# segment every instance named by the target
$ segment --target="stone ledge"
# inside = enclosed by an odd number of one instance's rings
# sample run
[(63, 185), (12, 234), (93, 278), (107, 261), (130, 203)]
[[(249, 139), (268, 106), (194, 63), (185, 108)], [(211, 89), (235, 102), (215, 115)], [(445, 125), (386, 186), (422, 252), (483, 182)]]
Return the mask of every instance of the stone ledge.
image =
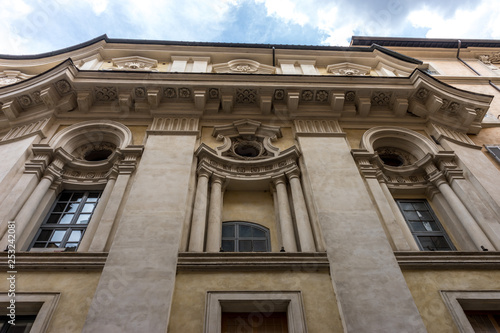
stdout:
[(204, 271), (209, 270), (214, 271), (237, 270), (242, 271), (283, 270), (304, 271), (311, 272), (329, 269), (329, 262), (326, 253), (279, 253), (274, 252), (258, 253), (238, 253), (234, 252), (220, 253), (205, 253), (183, 252), (179, 254), (177, 267), (178, 271)]
[[(67, 252), (53, 252), (49, 253), (45, 252), (19, 252), (15, 254), (15, 266), (14, 270), (21, 271), (41, 270), (45, 271), (56, 270), (102, 270), (105, 264), (108, 254), (109, 253), (89, 253)], [(13, 270), (8, 267), (8, 252), (0, 252), (0, 270), (5, 271)]]
[(432, 252), (424, 252), (426, 251), (416, 252), (412, 251), (410, 252), (394, 252), (395, 256), (401, 268), (406, 269), (500, 269), (500, 252), (456, 252), (452, 251)]

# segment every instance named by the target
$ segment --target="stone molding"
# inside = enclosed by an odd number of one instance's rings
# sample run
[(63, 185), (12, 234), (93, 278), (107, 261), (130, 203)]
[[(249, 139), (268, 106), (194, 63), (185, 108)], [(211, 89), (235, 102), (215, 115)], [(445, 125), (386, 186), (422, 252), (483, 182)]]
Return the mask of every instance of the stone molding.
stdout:
[(402, 269), (421, 269), (425, 270), (438, 269), (482, 269), (487, 270), (500, 268), (500, 252), (480, 252), (436, 251), (432, 252), (420, 251), (412, 252), (401, 251), (395, 253), (396, 260)]
[(344, 137), (346, 133), (343, 133), (338, 121), (334, 120), (294, 120), (294, 128), (295, 136), (323, 136), (340, 137)]
[(202, 143), (195, 153), (198, 159), (198, 172), (205, 171), (210, 174), (215, 173), (232, 180), (250, 181), (259, 180), (266, 180), (270, 182), (272, 178), (298, 168), (297, 161), (300, 155), (296, 147), (291, 147), (284, 151), (278, 156), (265, 159), (251, 160), (237, 160), (220, 156), (212, 149)]
[(48, 126), (51, 119), (50, 117), (43, 119), (30, 123), (11, 128), (9, 132), (5, 135), (4, 135), (0, 141), (0, 145), (6, 143), (18, 140), (20, 140), (33, 135), (39, 135), (43, 138), (46, 138), (45, 131)]
[(199, 118), (179, 117), (155, 117), (150, 127), (147, 132), (149, 136), (152, 134), (159, 135), (199, 135)]
[(471, 140), (467, 134), (460, 132), (455, 131), (451, 129), (441, 126), (437, 124), (430, 123), (427, 128), (430, 133), (434, 136), (437, 141), (439, 141), (443, 138), (463, 146), (479, 150), (483, 147), (477, 145)]
[(232, 271), (236, 270), (243, 271), (281, 270), (304, 271), (310, 272), (313, 271), (323, 271), (329, 269), (329, 262), (326, 253), (322, 252), (314, 253), (287, 253), (273, 252), (237, 253), (239, 252), (205, 253), (181, 252), (178, 257), (177, 270), (180, 271)]
[[(90, 253), (68, 252), (61, 252), (62, 248), (58, 251), (50, 252), (16, 252), (16, 268), (21, 271), (31, 271), (29, 270), (46, 271), (73, 270), (102, 270), (105, 264), (108, 254), (106, 253)], [(0, 255), (0, 268), (5, 271), (9, 270), (7, 266), (7, 252), (1, 252)]]

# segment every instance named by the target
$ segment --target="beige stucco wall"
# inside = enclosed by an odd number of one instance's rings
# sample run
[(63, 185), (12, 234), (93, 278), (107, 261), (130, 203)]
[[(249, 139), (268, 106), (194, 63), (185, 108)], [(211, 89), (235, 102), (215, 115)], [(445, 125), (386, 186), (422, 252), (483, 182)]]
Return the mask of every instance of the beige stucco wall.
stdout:
[(474, 142), (477, 146), (482, 146), (482, 151), (485, 155), (492, 163), (496, 168), (500, 170), (500, 164), (484, 147), (484, 145), (500, 145), (500, 128), (484, 128), (476, 135), (471, 135), (470, 137)]
[(132, 144), (136, 145), (140, 145), (144, 144), (144, 139), (146, 135), (147, 126), (128, 126), (132, 134), (133, 140)]
[(455, 270), (437, 270), (433, 271), (413, 270), (403, 270), (403, 274), (426, 326), (428, 333), (457, 333), (458, 331), (453, 319), (440, 294), (440, 290), (461, 291), (494, 290), (500, 290), (500, 272), (487, 270), (479, 271)]
[(279, 252), (281, 247), (278, 241), (274, 207), (272, 194), (268, 191), (226, 191), (224, 194), (222, 221), (242, 221), (256, 223), (264, 226), (269, 229), (270, 234), (271, 248), (271, 252)]
[(168, 331), (170, 333), (202, 332), (204, 323), (205, 301), (207, 291), (301, 291), (303, 300), (306, 319), (309, 333), (343, 332), (343, 330), (331, 281), (327, 272), (288, 272), (237, 272), (205, 273), (187, 272), (177, 273), (172, 310)]
[[(92, 297), (93, 297), (101, 272), (99, 271), (44, 272), (35, 271), (29, 272), (23, 272), (19, 271), (16, 276), (16, 293), (25, 293), (29, 292), (36, 293), (60, 293), (60, 298), (49, 325), (47, 333), (78, 333), (82, 330)], [(4, 292), (8, 290), (8, 286), (5, 273), (0, 276), (0, 292)]]

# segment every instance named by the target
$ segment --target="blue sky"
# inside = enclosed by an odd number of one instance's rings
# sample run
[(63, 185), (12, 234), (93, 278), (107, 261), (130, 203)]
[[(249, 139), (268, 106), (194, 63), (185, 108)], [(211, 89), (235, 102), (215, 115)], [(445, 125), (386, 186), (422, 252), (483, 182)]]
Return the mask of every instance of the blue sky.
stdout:
[(112, 38), (215, 42), (318, 45), (348, 45), (352, 35), (365, 36), (493, 39), (500, 39), (500, 0), (378, 0), (367, 1), (349, 0), (186, 0), (182, 1), (132, 0), (0, 0), (0, 54), (35, 54), (52, 51), (77, 44), (105, 34)]

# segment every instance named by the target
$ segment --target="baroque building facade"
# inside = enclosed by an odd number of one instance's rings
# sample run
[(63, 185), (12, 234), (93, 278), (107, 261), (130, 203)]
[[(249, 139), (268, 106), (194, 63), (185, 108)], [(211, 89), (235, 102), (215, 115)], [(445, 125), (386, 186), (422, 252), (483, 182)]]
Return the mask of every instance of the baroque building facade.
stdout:
[(7, 316), (0, 316), (6, 332), (15, 313), (15, 324), (35, 332), (311, 332), (500, 332), (500, 41), (353, 37), (350, 47), (171, 42), (110, 39), (103, 36), (80, 45), (46, 54), (27, 56), (0, 55), (0, 245), (2, 249), (0, 302)]

